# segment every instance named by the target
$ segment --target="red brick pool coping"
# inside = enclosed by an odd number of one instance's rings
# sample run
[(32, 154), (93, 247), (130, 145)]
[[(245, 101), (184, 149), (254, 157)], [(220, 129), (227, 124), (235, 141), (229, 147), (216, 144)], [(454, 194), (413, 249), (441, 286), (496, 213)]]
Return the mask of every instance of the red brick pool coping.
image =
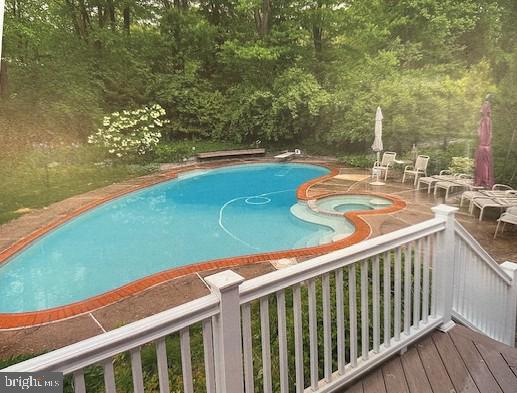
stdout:
[[(18, 313), (0, 313), (0, 329), (9, 329), (33, 326), (68, 318), (90, 312), (136, 294), (158, 284), (193, 273), (204, 271), (285, 258), (313, 256), (341, 249), (366, 239), (371, 233), (369, 225), (360, 217), (364, 215), (388, 214), (405, 208), (406, 204), (402, 199), (384, 193), (352, 192), (352, 194), (375, 195), (391, 200), (392, 205), (386, 208), (376, 210), (348, 212), (342, 215), (350, 220), (355, 226), (356, 230), (352, 235), (328, 244), (300, 249), (240, 256), (221, 259), (175, 268), (145, 277), (105, 293), (77, 302), (67, 305), (39, 311)], [(109, 201), (122, 196), (178, 177), (179, 173), (200, 169), (242, 164), (243, 163), (224, 163), (200, 165), (183, 168), (163, 174), (157, 179), (153, 179), (127, 189), (112, 193), (98, 200), (88, 203), (31, 233), (0, 252), (0, 264), (21, 250), (40, 237), (81, 214)], [(302, 184), (297, 190), (297, 198), (302, 201), (338, 195), (346, 195), (346, 193), (336, 192), (319, 195), (315, 198), (308, 198), (308, 191), (311, 186), (333, 177), (339, 174), (339, 168), (326, 164), (316, 163), (330, 169), (330, 173)]]

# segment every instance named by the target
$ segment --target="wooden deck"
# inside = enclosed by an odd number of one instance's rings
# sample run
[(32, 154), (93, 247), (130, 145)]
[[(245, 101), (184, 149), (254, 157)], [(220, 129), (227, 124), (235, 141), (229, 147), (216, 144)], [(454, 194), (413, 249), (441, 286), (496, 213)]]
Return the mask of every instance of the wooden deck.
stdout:
[(407, 352), (391, 359), (357, 382), (343, 391), (347, 393), (449, 393), (453, 392), (492, 393), (517, 393), (517, 349), (507, 346), (461, 326), (457, 326), (448, 333), (436, 331), (409, 347)]

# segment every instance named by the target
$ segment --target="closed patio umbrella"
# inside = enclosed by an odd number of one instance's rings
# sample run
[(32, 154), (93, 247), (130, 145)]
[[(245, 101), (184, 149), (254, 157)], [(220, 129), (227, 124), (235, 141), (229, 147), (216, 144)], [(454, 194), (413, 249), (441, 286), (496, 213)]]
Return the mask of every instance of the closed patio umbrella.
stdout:
[[(382, 123), (383, 117), (382, 112), (380, 107), (377, 107), (376, 116), (375, 118), (374, 141), (371, 147), (373, 151), (377, 153), (377, 158), (376, 160), (379, 164), (381, 160), (380, 157), (380, 153), (383, 149), (382, 134)], [(376, 181), (371, 182), (370, 184), (375, 185), (382, 185), (386, 184), (380, 181), (379, 180), (379, 170), (376, 170), (374, 166), (373, 175), (376, 176)]]
[(478, 132), (479, 136), (479, 145), (475, 154), (475, 171), (474, 182), (475, 186), (479, 186), (488, 188), (492, 187), (494, 183), (493, 166), (491, 147), (492, 130), (491, 113), (491, 106), (489, 101), (485, 101), (481, 109), (481, 118)]
[(377, 153), (377, 161), (381, 162), (380, 161), (380, 153), (383, 149), (382, 134), (382, 123), (383, 117), (382, 112), (380, 107), (377, 107), (376, 115), (375, 120), (375, 127), (374, 132), (375, 138), (372, 146), (371, 147), (373, 151)]

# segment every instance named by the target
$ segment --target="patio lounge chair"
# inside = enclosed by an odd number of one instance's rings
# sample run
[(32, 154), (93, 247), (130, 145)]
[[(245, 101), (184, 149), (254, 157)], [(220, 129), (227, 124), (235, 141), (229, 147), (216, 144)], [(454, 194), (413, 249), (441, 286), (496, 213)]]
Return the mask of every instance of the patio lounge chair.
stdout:
[(416, 160), (414, 165), (407, 165), (404, 169), (403, 177), (402, 179), (402, 183), (406, 182), (405, 181), (406, 175), (414, 175), (414, 186), (416, 186), (418, 178), (422, 175), (427, 176), (427, 167), (429, 159), (429, 156), (423, 155), (419, 155)]
[(420, 177), (418, 180), (417, 186), (417, 190), (419, 190), (421, 184), (426, 184), (428, 187), (428, 194), (430, 194), (432, 189), (436, 183), (440, 181), (451, 180), (455, 179), (458, 176), (453, 174), (448, 170), (442, 170), (439, 175), (436, 175), (428, 177)]
[(498, 222), (496, 228), (494, 235), (495, 240), (501, 223), (502, 222), (503, 224), (501, 232), (503, 232), (506, 223), (511, 223), (509, 224), (517, 225), (517, 207), (510, 207), (503, 213), (501, 215), (497, 221)]
[(384, 181), (386, 181), (388, 173), (388, 170), (393, 167), (396, 156), (397, 153), (393, 152), (384, 152), (382, 158), (381, 162), (377, 161), (376, 160), (372, 169), (372, 175), (375, 176), (376, 171), (382, 176), (383, 172), (384, 174)]
[(435, 184), (434, 195), (436, 196), (439, 189), (445, 190), (445, 201), (447, 201), (450, 191), (455, 188), (466, 188), (470, 190), (479, 189), (480, 187), (474, 186), (473, 179), (464, 175), (460, 175), (456, 178), (451, 180), (444, 181), (440, 181)]
[[(494, 184), (494, 186), (489, 190), (467, 191), (463, 192), (460, 201), (460, 208), (462, 207), (464, 200), (469, 201), (469, 205), (473, 198), (480, 197), (505, 197), (505, 192), (509, 190), (513, 190), (514, 189), (510, 186), (502, 184)], [(469, 206), (469, 211), (471, 210), (471, 206)]]
[(480, 210), (479, 217), (479, 221), (482, 221), (483, 216), (485, 208), (496, 208), (503, 209), (517, 206), (517, 191), (506, 191), (506, 194), (504, 198), (494, 197), (495, 198), (482, 197), (474, 198), (472, 201), (473, 207), (472, 211), (476, 207)]

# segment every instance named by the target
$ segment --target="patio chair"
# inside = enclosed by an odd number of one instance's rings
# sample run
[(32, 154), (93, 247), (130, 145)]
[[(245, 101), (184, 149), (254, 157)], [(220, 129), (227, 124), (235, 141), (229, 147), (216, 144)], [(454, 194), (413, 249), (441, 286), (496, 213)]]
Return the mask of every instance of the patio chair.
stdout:
[(465, 175), (458, 175), (455, 179), (444, 181), (440, 181), (435, 184), (434, 195), (436, 196), (439, 189), (445, 190), (445, 201), (447, 201), (449, 194), (452, 189), (460, 187), (461, 188), (466, 188), (472, 190), (478, 188), (474, 184), (473, 179)]
[(471, 202), (473, 198), (480, 197), (505, 197), (505, 192), (509, 190), (513, 190), (513, 187), (503, 184), (494, 184), (491, 190), (467, 191), (463, 192), (460, 201), (460, 209), (463, 205), (463, 201), (469, 201), (469, 212), (471, 208)]
[(403, 184), (405, 181), (406, 175), (414, 175), (414, 186), (417, 186), (417, 182), (418, 178), (422, 175), (427, 176), (427, 167), (429, 159), (429, 156), (425, 155), (419, 155), (416, 160), (414, 165), (409, 165), (405, 166), (402, 181)]
[(417, 186), (417, 190), (421, 189), (420, 188), (421, 183), (426, 184), (428, 187), (428, 194), (430, 194), (432, 189), (436, 183), (440, 181), (451, 180), (455, 179), (457, 176), (450, 171), (448, 170), (442, 170), (439, 175), (420, 177), (418, 180)]
[(517, 225), (517, 205), (516, 207), (512, 207), (508, 208), (504, 213), (503, 212), (497, 221), (498, 222), (496, 228), (494, 235), (495, 240), (497, 235), (501, 221), (503, 224), (501, 232), (501, 234), (504, 230), (506, 223), (511, 223), (509, 224)]
[(376, 160), (372, 169), (372, 175), (375, 176), (376, 171), (382, 176), (383, 172), (384, 174), (384, 181), (386, 181), (387, 180), (388, 170), (393, 167), (396, 156), (397, 153), (393, 152), (384, 152), (382, 158), (381, 162), (377, 161)]
[(491, 198), (487, 197), (483, 197), (473, 198), (472, 203), (473, 207), (471, 212), (471, 214), (476, 206), (480, 210), (479, 217), (479, 221), (482, 221), (485, 209), (490, 208), (495, 208), (504, 209), (517, 206), (517, 191), (510, 190), (506, 192), (505, 197), (502, 198), (498, 197)]

